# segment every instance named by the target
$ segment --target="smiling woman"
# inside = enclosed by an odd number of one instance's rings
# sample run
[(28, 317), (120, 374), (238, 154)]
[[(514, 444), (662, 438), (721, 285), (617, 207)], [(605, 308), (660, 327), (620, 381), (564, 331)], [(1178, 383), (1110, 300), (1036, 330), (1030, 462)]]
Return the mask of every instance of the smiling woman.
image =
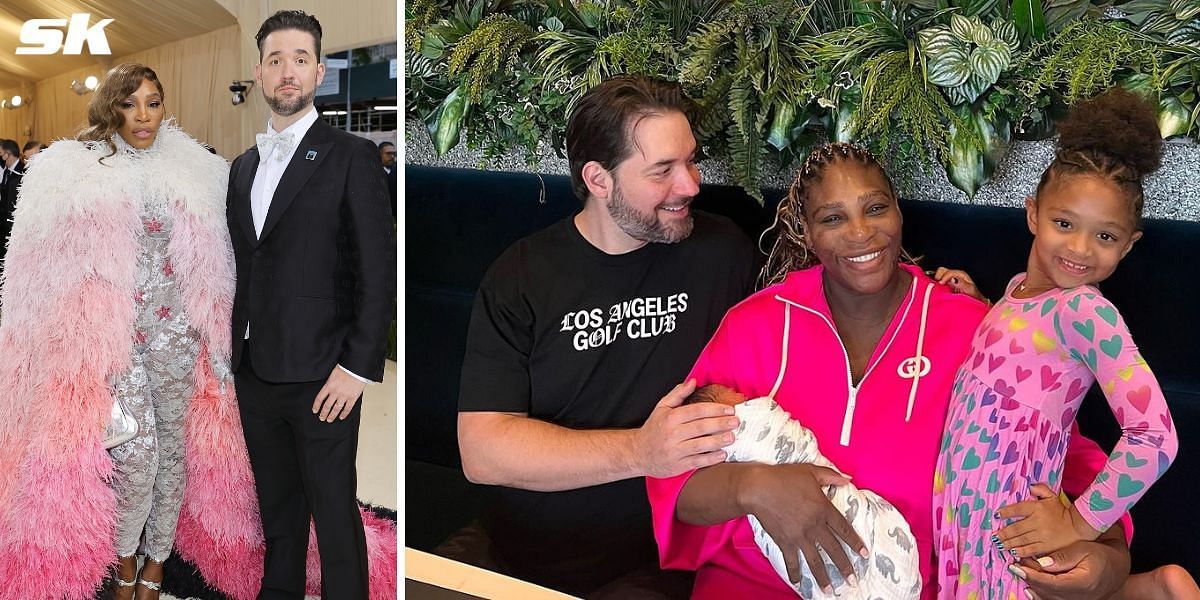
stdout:
[[(936, 598), (934, 498), (931, 485), (955, 375), (970, 351), (973, 332), (987, 310), (985, 304), (929, 279), (917, 266), (902, 263), (900, 211), (891, 182), (875, 158), (859, 147), (834, 143), (815, 150), (805, 162), (775, 217), (778, 236), (760, 278), (768, 286), (730, 310), (689, 375), (698, 385), (721, 384), (751, 397), (768, 396), (815, 435), (822, 452), (861, 489), (871, 490), (897, 507), (912, 530), (921, 560), (921, 598)], [(824, 593), (845, 592), (857, 587), (853, 557), (865, 551), (861, 535), (827, 499), (828, 486), (845, 482), (837, 472), (809, 464), (777, 465), (725, 463), (665, 479), (647, 478), (662, 567), (698, 571), (693, 598), (795, 598), (796, 593), (784, 580), (799, 581), (802, 560)], [(1094, 444), (1075, 435), (1069, 439), (1075, 450), (1066, 468), (1093, 474), (1104, 456)], [(745, 516), (753, 514), (782, 553), (787, 573), (779, 573), (763, 555)], [(897, 571), (888, 556), (870, 555), (871, 564), (891, 575)], [(1111, 554), (1095, 551), (1097, 561), (1116, 561)], [(1107, 579), (1100, 587), (1120, 584)]]

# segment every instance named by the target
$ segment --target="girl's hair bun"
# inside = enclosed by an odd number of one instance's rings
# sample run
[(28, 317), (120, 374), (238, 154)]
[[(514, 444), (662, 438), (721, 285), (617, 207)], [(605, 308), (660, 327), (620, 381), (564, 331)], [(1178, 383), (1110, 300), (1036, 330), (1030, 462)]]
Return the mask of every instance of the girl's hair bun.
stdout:
[(1161, 164), (1162, 142), (1158, 128), (1155, 107), (1145, 98), (1119, 87), (1115, 87), (1103, 93), (1073, 106), (1065, 120), (1058, 124), (1060, 153), (1073, 152), (1104, 155), (1130, 169), (1138, 179), (1156, 170)]

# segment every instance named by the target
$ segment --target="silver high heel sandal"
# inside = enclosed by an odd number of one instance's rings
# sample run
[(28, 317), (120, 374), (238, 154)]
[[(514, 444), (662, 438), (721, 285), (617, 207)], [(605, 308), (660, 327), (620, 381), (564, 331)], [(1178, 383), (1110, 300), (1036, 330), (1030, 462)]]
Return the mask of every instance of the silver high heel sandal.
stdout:
[[(138, 573), (137, 585), (142, 587), (148, 592), (144, 594), (142, 589), (135, 589), (135, 599), (143, 599), (148, 596), (156, 600), (160, 597), (162, 581), (152, 581), (144, 579), (141, 575), (147, 565), (151, 561), (148, 557), (143, 565), (143, 570)], [(155, 562), (160, 565), (161, 569), (161, 563)]]
[(122, 579), (119, 568), (113, 575), (112, 578), (118, 588), (131, 588), (135, 587), (139, 572), (136, 560), (134, 556), (134, 568), (133, 566), (134, 575), (133, 580), (129, 581)]
[[(139, 577), (136, 582), (136, 584), (142, 585), (148, 589), (157, 592), (161, 592), (161, 582), (148, 581)], [(121, 582), (120, 581), (121, 585), (125, 585), (125, 582)], [(135, 583), (129, 583), (128, 585), (135, 585)]]

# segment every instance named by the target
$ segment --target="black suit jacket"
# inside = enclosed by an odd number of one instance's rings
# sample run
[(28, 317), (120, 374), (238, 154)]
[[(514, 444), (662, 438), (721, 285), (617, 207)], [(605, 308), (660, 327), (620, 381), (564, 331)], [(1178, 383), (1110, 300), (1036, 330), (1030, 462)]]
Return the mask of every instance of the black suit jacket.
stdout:
[(392, 214), (393, 218), (397, 218), (397, 188), (398, 170), (394, 164), (390, 172), (385, 174), (390, 195)]
[(235, 160), (230, 173), (227, 216), (236, 262), (237, 280), (232, 319), (232, 369), (237, 372), (245, 350), (245, 328), (250, 324), (252, 362), (255, 373), (263, 380), (282, 383), (324, 380), (338, 364), (358, 375), (379, 382), (382, 378), (395, 292), (395, 234), (390, 214), (388, 191), (377, 148), (370, 141), (333, 128), (318, 119), (300, 142), (272, 198), (261, 236), (256, 237), (249, 196), (259, 162), (258, 148), (251, 148)]

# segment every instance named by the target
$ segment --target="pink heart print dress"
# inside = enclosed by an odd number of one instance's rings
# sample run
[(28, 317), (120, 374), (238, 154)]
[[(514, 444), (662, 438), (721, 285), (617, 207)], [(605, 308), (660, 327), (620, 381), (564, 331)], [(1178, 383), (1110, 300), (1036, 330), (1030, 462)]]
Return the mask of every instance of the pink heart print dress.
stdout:
[(1168, 468), (1176, 453), (1178, 442), (1164, 395), (1115, 307), (1094, 287), (1057, 288), (1029, 299), (1013, 298), (1013, 291), (1023, 274), (1010, 281), (1004, 298), (994, 306), (977, 329), (971, 352), (956, 377), (934, 482), (934, 521), (940, 598), (1017, 600), (1024, 598), (1024, 583), (1006, 568), (1015, 561), (1008, 549), (999, 549), (990, 537), (1006, 524), (993, 517), (998, 508), (1026, 499), (1030, 485), (1043, 482), (1060, 491), (1065, 452), (1072, 426), (1086, 391), (1097, 381), (1123, 432), (1100, 474), (1074, 503), (1082, 517), (1095, 529), (1102, 532), (1116, 522)]

